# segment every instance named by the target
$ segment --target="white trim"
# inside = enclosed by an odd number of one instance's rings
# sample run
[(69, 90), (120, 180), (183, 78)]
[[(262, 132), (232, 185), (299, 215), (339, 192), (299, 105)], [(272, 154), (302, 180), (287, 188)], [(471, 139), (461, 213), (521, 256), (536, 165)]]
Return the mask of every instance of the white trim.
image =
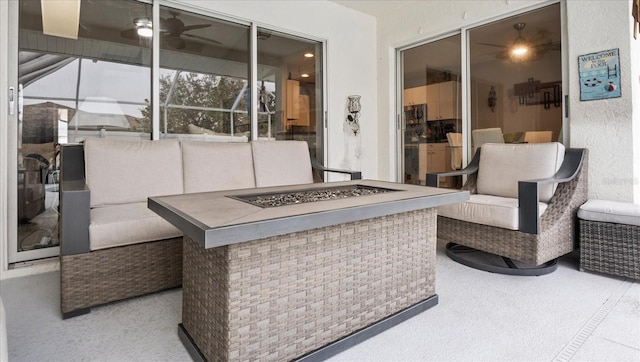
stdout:
[[(250, 26), (249, 45), (250, 56), (249, 59), (249, 65), (250, 69), (249, 74), (249, 80), (250, 98), (251, 106), (249, 107), (250, 111), (251, 131), (251, 140), (257, 140), (259, 136), (258, 123), (258, 112), (257, 101), (258, 97), (257, 78), (258, 69), (257, 64), (257, 45), (258, 47), (257, 36), (258, 28), (255, 23)], [(268, 137), (272, 137), (270, 133)]]
[[(8, 118), (8, 86), (16, 86), (8, 81), (8, 51), (0, 51), (0, 77), (3, 81), (0, 84), (0, 215), (8, 215), (8, 205), (7, 201), (8, 189), (6, 180), (8, 180), (8, 169), (7, 165), (8, 161)], [(0, 280), (8, 267), (8, 245), (9, 235), (7, 218), (3, 217), (0, 221)], [(0, 36), (0, 49), (8, 49), (9, 27), (9, 2), (1, 1), (0, 6)]]
[[(152, 123), (151, 128), (152, 130), (151, 139), (156, 140), (160, 139), (160, 79), (160, 26), (153, 26), (152, 48), (151, 55), (152, 59), (151, 74), (151, 85)], [(153, 24), (160, 24), (160, 4), (155, 0), (152, 7), (152, 19)]]

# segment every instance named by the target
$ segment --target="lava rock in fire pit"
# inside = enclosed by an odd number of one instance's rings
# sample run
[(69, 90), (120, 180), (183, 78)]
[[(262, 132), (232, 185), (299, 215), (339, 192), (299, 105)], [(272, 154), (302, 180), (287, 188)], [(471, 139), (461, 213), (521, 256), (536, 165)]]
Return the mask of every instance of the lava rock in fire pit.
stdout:
[(396, 190), (358, 185), (353, 186), (337, 187), (315, 190), (303, 190), (294, 192), (240, 196), (236, 197), (259, 207), (274, 207), (311, 202), (352, 197), (357, 197), (390, 192)]

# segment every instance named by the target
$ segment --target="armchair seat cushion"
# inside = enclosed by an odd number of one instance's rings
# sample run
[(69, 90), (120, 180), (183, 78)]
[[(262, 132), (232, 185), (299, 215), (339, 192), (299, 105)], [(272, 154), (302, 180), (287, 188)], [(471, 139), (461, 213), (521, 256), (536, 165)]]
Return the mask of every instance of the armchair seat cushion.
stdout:
[[(518, 199), (497, 196), (478, 194), (472, 194), (467, 202), (445, 205), (438, 207), (438, 215), (467, 222), (492, 226), (512, 230), (519, 230)], [(547, 209), (547, 204), (539, 202), (539, 214), (541, 215)]]
[(148, 208), (146, 202), (106, 206), (91, 209), (90, 214), (89, 237), (91, 250), (96, 250), (119, 246), (166, 239), (178, 237), (182, 235), (180, 231)]

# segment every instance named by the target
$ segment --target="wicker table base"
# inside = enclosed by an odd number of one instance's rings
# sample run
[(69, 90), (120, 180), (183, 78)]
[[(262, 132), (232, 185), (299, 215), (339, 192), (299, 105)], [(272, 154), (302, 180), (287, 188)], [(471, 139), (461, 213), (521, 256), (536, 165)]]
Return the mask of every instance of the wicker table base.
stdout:
[[(326, 358), (333, 343), (348, 336), (363, 339), (362, 330), (371, 336), (391, 325), (389, 316), (396, 316), (396, 323), (417, 309), (416, 313), (438, 303), (435, 289), (436, 211), (430, 208), (298, 232), (242, 243), (206, 249), (185, 236), (184, 243), (183, 298), (183, 323), (180, 330), (181, 338), (194, 358), (212, 361), (242, 360), (289, 360), (303, 357)], [(335, 354), (342, 349), (333, 348)]]

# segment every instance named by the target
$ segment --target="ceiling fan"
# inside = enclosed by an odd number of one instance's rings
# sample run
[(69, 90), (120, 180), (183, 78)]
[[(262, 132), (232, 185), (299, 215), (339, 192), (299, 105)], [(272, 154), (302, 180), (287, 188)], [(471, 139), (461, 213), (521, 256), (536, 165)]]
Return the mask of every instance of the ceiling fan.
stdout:
[(508, 60), (516, 62), (535, 60), (539, 59), (547, 52), (551, 50), (560, 50), (560, 44), (552, 42), (546, 35), (547, 32), (543, 31), (539, 31), (537, 37), (530, 41), (522, 36), (522, 32), (527, 23), (521, 22), (513, 25), (513, 28), (519, 33), (511, 44), (507, 45), (503, 45), (487, 43), (479, 43), (477, 44), (488, 46), (503, 48), (496, 56), (498, 58), (504, 60)]
[[(184, 49), (187, 44), (184, 38), (189, 38), (203, 41), (214, 44), (223, 44), (220, 42), (209, 38), (187, 33), (192, 30), (207, 28), (212, 24), (205, 24), (185, 25), (183, 21), (178, 18), (181, 13), (174, 11), (169, 11), (172, 17), (168, 18), (160, 18), (160, 30), (162, 41), (168, 46), (174, 49)], [(142, 37), (152, 37), (152, 23), (150, 19), (146, 18), (136, 18), (133, 20), (134, 28), (128, 29), (121, 32), (121, 36), (128, 39), (138, 40)]]

